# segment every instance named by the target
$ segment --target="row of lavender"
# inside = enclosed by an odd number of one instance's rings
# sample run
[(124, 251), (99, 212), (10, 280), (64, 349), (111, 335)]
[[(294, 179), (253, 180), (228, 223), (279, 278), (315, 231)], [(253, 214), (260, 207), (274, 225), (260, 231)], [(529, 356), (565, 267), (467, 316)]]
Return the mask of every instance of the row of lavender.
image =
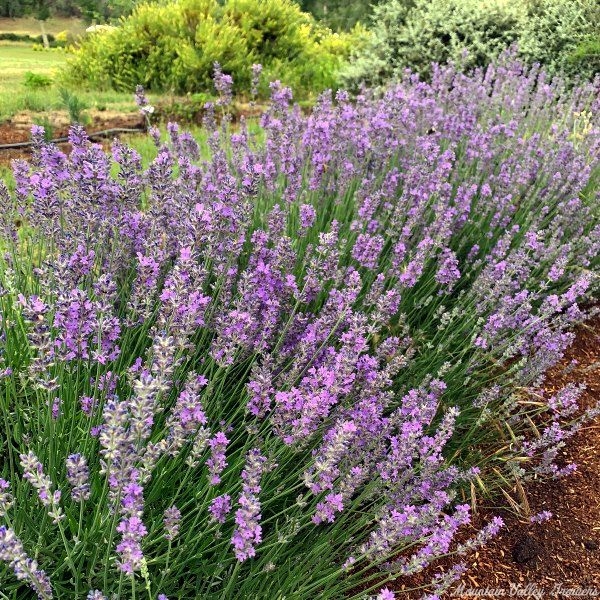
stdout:
[[(382, 95), (324, 95), (308, 116), (292, 103), (292, 92), (275, 83), (259, 132), (216, 124), (215, 114), (227, 108), (229, 80), (217, 72), (221, 100), (207, 118), (208, 149), (171, 124), (166, 142), (151, 128), (158, 154), (146, 170), (136, 152), (116, 141), (109, 155), (73, 127), (70, 156), (45, 143), (38, 127), (34, 160), (14, 163), (15, 191), (0, 187), (4, 255), (1, 263), (0, 416), (0, 588), (5, 598), (78, 598), (340, 598), (392, 597), (384, 585), (425, 570), (432, 575), (427, 598), (435, 598), (462, 573), (460, 559), (501, 527), (497, 518), (471, 539), (456, 545), (455, 532), (470, 521), (470, 496), (537, 475), (563, 476), (575, 467), (555, 462), (562, 442), (595, 412), (578, 412), (579, 387), (570, 386), (550, 397), (543, 392), (544, 372), (561, 358), (598, 287), (600, 223), (598, 203), (599, 83), (569, 90), (507, 57), (496, 66), (465, 76), (448, 67), (436, 69), (430, 84), (410, 75)], [(456, 568), (436, 576), (437, 558), (456, 553)]]

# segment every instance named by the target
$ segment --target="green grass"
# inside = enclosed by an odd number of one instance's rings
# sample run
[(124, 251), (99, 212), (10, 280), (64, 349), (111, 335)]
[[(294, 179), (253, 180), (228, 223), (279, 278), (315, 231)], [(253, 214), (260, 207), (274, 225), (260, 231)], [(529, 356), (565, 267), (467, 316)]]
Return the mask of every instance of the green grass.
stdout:
[[(40, 22), (32, 17), (22, 18), (0, 18), (0, 33), (11, 33), (24, 34), (36, 36), (41, 34)], [(53, 17), (44, 22), (46, 32), (55, 35), (61, 32), (66, 31), (75, 36), (85, 33), (86, 25), (82, 19), (70, 18)]]
[[(138, 152), (141, 156), (143, 167), (148, 167), (157, 154), (157, 149), (151, 137), (145, 134), (133, 134), (129, 135), (121, 136), (121, 141)], [(184, 129), (190, 132), (199, 143), (202, 151), (202, 157), (207, 160), (210, 155), (207, 146), (207, 131), (200, 126), (189, 126)], [(7, 186), (10, 190), (14, 190), (14, 179), (11, 167), (5, 164), (0, 164), (0, 178)], [(162, 138), (167, 139), (166, 127), (161, 126)], [(250, 128), (254, 131), (259, 132), (259, 128), (258, 124), (252, 124)], [(110, 144), (109, 139), (105, 143)]]
[[(65, 63), (68, 55), (65, 51), (58, 49), (35, 51), (30, 44), (23, 43), (1, 43), (0, 48), (0, 64), (2, 68), (2, 76), (0, 80), (0, 123), (23, 111), (34, 113), (43, 113), (64, 108), (59, 93), (59, 85), (56, 81), (57, 73)], [(109, 91), (94, 91), (76, 90), (77, 94), (88, 108), (121, 112), (135, 112), (136, 107), (132, 100), (132, 94)], [(26, 72), (49, 76), (53, 79), (53, 83), (49, 88), (38, 90), (27, 89), (24, 84)]]

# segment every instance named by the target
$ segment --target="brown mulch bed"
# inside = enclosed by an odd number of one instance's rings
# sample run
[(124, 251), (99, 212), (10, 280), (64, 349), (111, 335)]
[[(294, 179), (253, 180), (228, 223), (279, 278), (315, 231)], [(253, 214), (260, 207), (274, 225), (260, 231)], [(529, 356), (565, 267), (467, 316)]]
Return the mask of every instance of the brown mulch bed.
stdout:
[[(93, 124), (85, 129), (90, 134), (107, 129), (120, 128), (137, 128), (142, 126), (142, 118), (138, 113), (124, 114), (105, 113), (99, 112), (93, 116)], [(30, 141), (31, 137), (30, 131), (32, 123), (29, 115), (19, 115), (12, 119), (0, 124), (0, 144), (10, 144)], [(27, 159), (31, 157), (31, 152), (29, 148), (19, 148), (0, 151), (0, 165), (8, 166), (15, 159)], [(61, 115), (53, 115), (53, 138), (68, 136), (69, 127), (68, 120)], [(69, 143), (59, 143), (58, 146), (65, 151), (69, 151)]]
[[(461, 581), (467, 588), (508, 588), (509, 584), (536, 587), (551, 597), (556, 586), (583, 592), (583, 588), (597, 587), (596, 596), (600, 596), (600, 418), (595, 418), (566, 442), (562, 455), (565, 464), (573, 462), (579, 467), (573, 475), (560, 479), (543, 482), (533, 482), (525, 487), (525, 495), (532, 515), (549, 510), (554, 516), (542, 524), (530, 524), (526, 519), (501, 510), (492, 511), (503, 517), (506, 527), (498, 536), (470, 560), (470, 568)], [(600, 317), (579, 328), (576, 339), (561, 364), (550, 372), (545, 386), (549, 394), (569, 383), (585, 383), (587, 387), (579, 402), (586, 408), (595, 405), (600, 399)]]
[[(513, 490), (511, 495), (520, 511), (480, 504), (469, 531), (462, 531), (459, 542), (472, 536), (495, 516), (501, 516), (506, 524), (500, 534), (477, 552), (466, 557), (468, 569), (459, 582), (445, 596), (449, 598), (487, 598), (510, 597), (544, 599), (549, 598), (600, 597), (600, 417), (596, 417), (567, 441), (559, 460), (562, 465), (577, 463), (577, 471), (572, 475), (556, 480), (536, 481), (526, 484), (524, 490)], [(549, 395), (570, 383), (584, 383), (587, 387), (580, 399), (582, 409), (596, 405), (600, 399), (600, 317), (596, 317), (577, 330), (574, 342), (559, 365), (549, 373), (544, 387)], [(446, 571), (457, 561), (451, 557), (437, 563), (433, 569), (407, 580), (402, 578), (387, 587), (395, 590), (398, 598), (419, 599), (425, 591), (404, 591), (426, 584), (435, 572)], [(544, 523), (532, 524), (528, 517), (549, 510), (554, 516)], [(497, 504), (506, 507), (508, 502), (502, 497), (497, 499)]]

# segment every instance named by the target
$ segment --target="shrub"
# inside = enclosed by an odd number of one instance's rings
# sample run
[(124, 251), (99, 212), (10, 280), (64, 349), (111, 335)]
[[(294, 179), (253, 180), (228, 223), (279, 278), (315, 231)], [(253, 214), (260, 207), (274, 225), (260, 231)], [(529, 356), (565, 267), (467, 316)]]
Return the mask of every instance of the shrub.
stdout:
[[(26, 598), (28, 585), (43, 599), (161, 597), (211, 600), (230, 598), (357, 599), (408, 574), (421, 574), (449, 552), (459, 558), (498, 531), (498, 520), (458, 547), (450, 546), (458, 528), (469, 521), (470, 486), (492, 490), (499, 484), (570, 473), (572, 466), (556, 465), (561, 446), (595, 411), (578, 412), (579, 387), (544, 392), (544, 373), (559, 361), (573, 337), (570, 328), (587, 316), (582, 308), (599, 292), (600, 218), (597, 204), (599, 99), (591, 84), (568, 93), (560, 80), (549, 83), (517, 63), (504, 63), (465, 77), (452, 68), (434, 68), (430, 84), (408, 77), (381, 95), (364, 95), (354, 104), (344, 92), (323, 95), (309, 115), (291, 104), (291, 91), (273, 83), (272, 102), (262, 117), (262, 143), (243, 126), (231, 134), (207, 117), (208, 158), (192, 137), (170, 123), (168, 141), (152, 128), (157, 157), (144, 169), (138, 153), (116, 141), (109, 153), (88, 141), (81, 127), (72, 127), (70, 155), (44, 144), (38, 127), (33, 162), (14, 162), (15, 192), (0, 188), (0, 224), (5, 247), (0, 256), (0, 429), (0, 586), (6, 596)], [(229, 81), (220, 74), (217, 83), (222, 104), (229, 100)], [(146, 117), (154, 112), (139, 89), (136, 99)], [(445, 574), (433, 591), (438, 594), (453, 578)]]
[(585, 48), (593, 34), (600, 35), (600, 6), (596, 0), (528, 0), (526, 4), (527, 12), (523, 21), (522, 30), (519, 40), (519, 50), (521, 55), (530, 62), (538, 62), (544, 65), (549, 72), (553, 74), (560, 72), (590, 78), (596, 71), (592, 65), (588, 65), (585, 61), (572, 61), (571, 57), (575, 54), (578, 48)]
[(600, 73), (600, 36), (589, 38), (578, 46), (569, 57), (569, 60), (572, 65), (571, 69), (578, 73), (593, 75)]
[(138, 6), (130, 17), (122, 20), (116, 29), (92, 34), (85, 38), (69, 62), (67, 77), (73, 80), (83, 81), (94, 87), (111, 87), (121, 90), (131, 90), (139, 83), (151, 90), (181, 93), (207, 91), (211, 88), (214, 62), (218, 62), (225, 73), (234, 76), (237, 92), (248, 92), (251, 84), (250, 68), (253, 63), (262, 63), (268, 75), (297, 84), (300, 93), (335, 85), (337, 69), (350, 50), (353, 34), (334, 35), (316, 24), (310, 15), (303, 13), (291, 0), (229, 0), (222, 5), (214, 0), (177, 0), (163, 4), (146, 4)]
[(452, 60), (464, 68), (487, 65), (504, 49), (519, 38), (519, 15), (513, 4), (497, 0), (485, 3), (480, 0), (391, 0), (374, 7), (372, 37), (359, 52), (353, 62), (344, 72), (344, 81), (352, 85), (359, 83), (370, 83), (379, 84), (391, 78), (400, 78), (407, 67), (427, 77), (430, 73), (432, 62), (445, 63)]
[(49, 76), (35, 73), (28, 71), (24, 75), (23, 85), (29, 89), (36, 90), (50, 87), (52, 84), (52, 80)]
[(59, 88), (59, 95), (62, 103), (69, 115), (70, 122), (73, 124), (79, 123), (80, 124), (86, 120), (86, 116), (84, 112), (88, 107), (84, 101), (72, 91), (65, 88)]
[(515, 43), (522, 58), (531, 64), (539, 61), (551, 75), (560, 72), (568, 75), (579, 74), (585, 77), (591, 76), (594, 71), (575, 64), (571, 59), (576, 48), (599, 30), (600, 10), (595, 0), (528, 0), (519, 3), (500, 0), (390, 0), (374, 7), (372, 37), (355, 55), (351, 65), (344, 71), (343, 78), (347, 84), (355, 86), (361, 83), (381, 84), (389, 79), (401, 77), (404, 69), (409, 68), (425, 77), (430, 75), (432, 62), (444, 63), (452, 60), (464, 69), (490, 64), (508, 45)]
[[(43, 43), (43, 35), (33, 36), (27, 34), (23, 34), (12, 32), (0, 32), (0, 40), (20, 42), (32, 42)], [(54, 35), (50, 34), (47, 34), (48, 41), (51, 43), (57, 41)]]

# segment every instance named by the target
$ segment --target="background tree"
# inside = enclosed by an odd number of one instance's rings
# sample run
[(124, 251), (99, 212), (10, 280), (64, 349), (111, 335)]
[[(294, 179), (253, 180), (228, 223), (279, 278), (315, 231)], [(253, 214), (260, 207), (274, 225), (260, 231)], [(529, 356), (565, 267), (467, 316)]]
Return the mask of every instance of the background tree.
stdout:
[(310, 12), (318, 19), (322, 21), (334, 30), (346, 30), (351, 28), (358, 22), (366, 24), (372, 13), (373, 6), (378, 4), (380, 0), (300, 0), (300, 4), (303, 10)]

